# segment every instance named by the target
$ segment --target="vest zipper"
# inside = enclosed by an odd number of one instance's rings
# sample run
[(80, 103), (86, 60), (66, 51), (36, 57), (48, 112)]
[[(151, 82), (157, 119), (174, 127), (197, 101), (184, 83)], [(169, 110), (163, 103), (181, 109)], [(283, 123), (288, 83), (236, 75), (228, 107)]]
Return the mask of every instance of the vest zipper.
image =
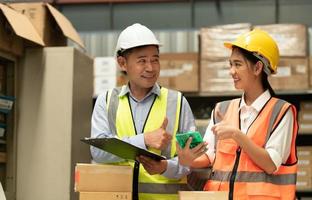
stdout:
[(234, 187), (235, 177), (236, 179), (237, 170), (239, 162), (239, 160), (241, 152), (241, 148), (239, 147), (236, 151), (236, 157), (233, 169), (230, 177), (229, 190), (229, 200), (233, 200)]

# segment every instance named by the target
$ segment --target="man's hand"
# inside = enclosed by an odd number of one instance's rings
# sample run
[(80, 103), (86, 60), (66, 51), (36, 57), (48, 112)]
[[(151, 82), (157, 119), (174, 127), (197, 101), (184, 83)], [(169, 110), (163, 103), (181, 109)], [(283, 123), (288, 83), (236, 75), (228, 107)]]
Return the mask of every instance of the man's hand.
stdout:
[(151, 175), (157, 174), (161, 174), (166, 171), (167, 167), (167, 162), (166, 160), (156, 161), (148, 157), (140, 155), (137, 159), (142, 165), (147, 172)]
[(206, 152), (206, 148), (207, 144), (206, 142), (203, 142), (191, 149), (190, 150), (190, 145), (192, 140), (191, 136), (187, 141), (185, 146), (183, 149), (178, 145), (180, 144), (176, 143), (176, 147), (179, 160), (179, 163), (184, 166), (191, 166), (194, 160), (198, 157), (202, 155)]
[(167, 124), (168, 124), (168, 120), (166, 116), (160, 128), (154, 131), (145, 133), (144, 136), (144, 141), (146, 146), (152, 148), (154, 148), (160, 150), (164, 150), (171, 141), (172, 137), (166, 130)]

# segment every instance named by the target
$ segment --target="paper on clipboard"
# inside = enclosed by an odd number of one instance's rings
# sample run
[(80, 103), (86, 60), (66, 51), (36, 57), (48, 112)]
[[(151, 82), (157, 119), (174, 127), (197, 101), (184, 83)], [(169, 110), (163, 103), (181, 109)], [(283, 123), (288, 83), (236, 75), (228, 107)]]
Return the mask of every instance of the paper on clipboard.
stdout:
[(86, 139), (81, 139), (81, 141), (88, 144), (113, 154), (121, 158), (129, 160), (135, 160), (136, 158), (137, 157), (141, 155), (146, 156), (153, 159), (157, 161), (163, 160), (167, 159), (165, 157), (148, 151), (144, 149), (140, 148), (129, 143), (123, 141), (117, 138), (84, 138)]

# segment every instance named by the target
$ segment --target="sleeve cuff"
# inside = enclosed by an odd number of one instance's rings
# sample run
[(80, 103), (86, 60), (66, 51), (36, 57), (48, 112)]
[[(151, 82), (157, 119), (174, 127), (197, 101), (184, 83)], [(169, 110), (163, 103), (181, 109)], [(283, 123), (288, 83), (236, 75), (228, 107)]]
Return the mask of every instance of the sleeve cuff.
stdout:
[(140, 134), (133, 136), (123, 140), (125, 141), (136, 146), (141, 148), (147, 150), (146, 147), (144, 140), (144, 134)]
[(178, 160), (176, 159), (169, 159), (171, 160), (167, 160), (167, 168), (165, 172), (162, 175), (168, 178), (173, 178), (178, 179), (189, 173), (190, 169), (189, 167), (183, 166), (178, 164)]
[(271, 159), (275, 165), (276, 166), (276, 170), (278, 170), (282, 163), (282, 159), (278, 152), (273, 149), (267, 149), (267, 151)]

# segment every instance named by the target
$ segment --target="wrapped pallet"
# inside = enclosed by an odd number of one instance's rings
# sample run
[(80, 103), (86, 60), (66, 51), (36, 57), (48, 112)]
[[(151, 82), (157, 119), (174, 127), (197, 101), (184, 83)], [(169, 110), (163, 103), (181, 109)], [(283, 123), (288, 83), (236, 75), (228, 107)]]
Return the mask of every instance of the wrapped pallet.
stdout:
[(198, 77), (199, 76), (198, 57), (197, 53), (166, 53), (160, 55), (160, 61), (161, 67), (160, 76), (158, 80), (159, 84), (168, 88), (177, 90), (185, 92), (198, 92), (199, 88)]
[(202, 28), (200, 31), (200, 43), (201, 59), (212, 59), (229, 57), (230, 55), (230, 51), (226, 50), (222, 44), (226, 41), (231, 41), (235, 40), (238, 36), (251, 30), (251, 24), (247, 23), (242, 23), (240, 24), (233, 24), (217, 26), (212, 27)]
[(256, 26), (253, 28), (257, 28), (263, 30), (267, 32), (274, 38), (278, 45), (280, 52), (280, 56), (300, 56), (304, 57), (307, 56), (307, 29), (305, 25), (299, 24), (272, 24), (270, 25), (266, 25)]
[(213, 60), (206, 60), (202, 59), (201, 62), (201, 70), (200, 77), (201, 83), (200, 87), (202, 92), (216, 92), (223, 91), (232, 92), (236, 91), (235, 87), (234, 86), (232, 77), (230, 75), (228, 58), (223, 58), (225, 59)]
[(309, 67), (308, 62), (308, 58), (304, 57), (281, 57), (278, 64), (277, 70), (277, 74), (273, 75), (274, 76), (269, 76), (269, 81), (271, 85), (274, 90), (304, 90), (309, 88), (309, 76), (308, 69)]

